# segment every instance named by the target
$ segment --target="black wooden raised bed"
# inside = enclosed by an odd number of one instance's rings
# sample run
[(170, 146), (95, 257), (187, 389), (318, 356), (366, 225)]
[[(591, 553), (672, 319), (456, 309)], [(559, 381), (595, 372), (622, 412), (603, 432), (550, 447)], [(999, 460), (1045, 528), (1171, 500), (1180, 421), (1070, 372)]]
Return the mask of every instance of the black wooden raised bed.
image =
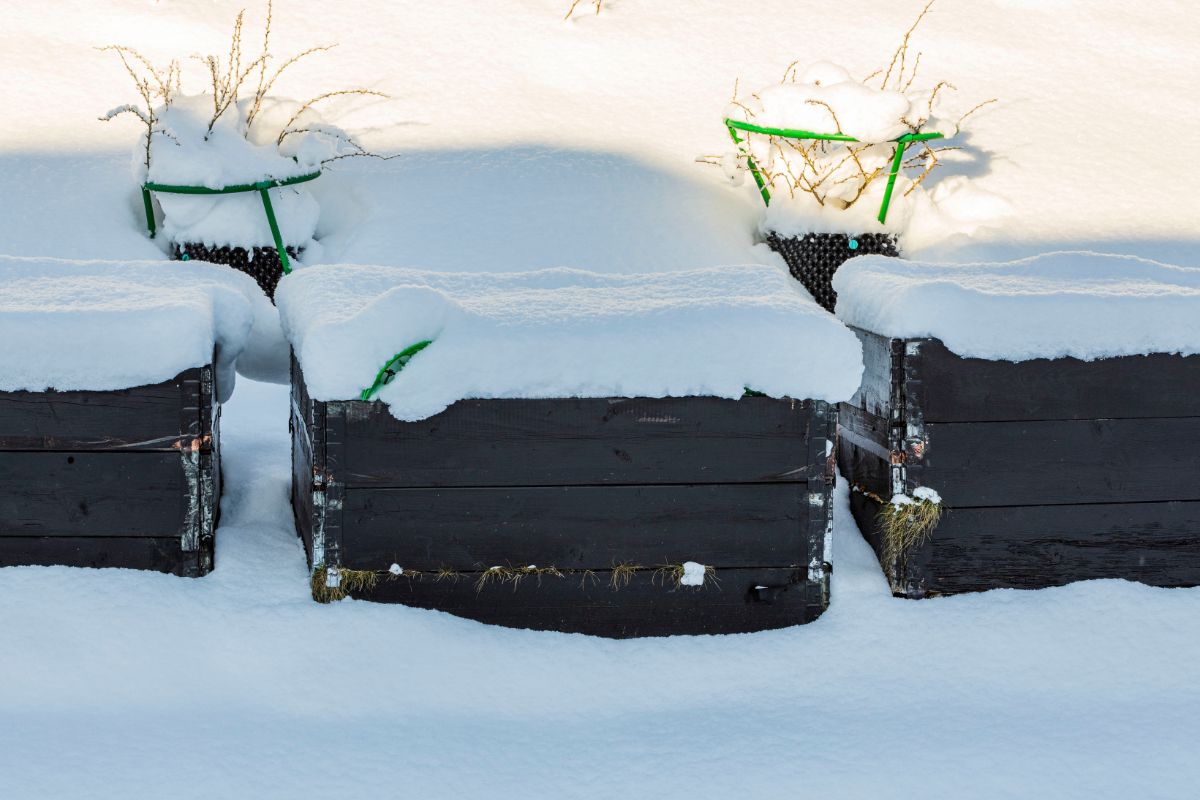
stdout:
[(160, 384), (116, 391), (0, 392), (0, 566), (57, 565), (146, 569), (196, 577), (211, 572), (220, 492), (219, 405), (215, 402), (213, 368), (207, 366), (188, 370)]
[[(753, 631), (810, 622), (827, 607), (835, 408), (827, 403), (748, 397), (736, 401), (705, 397), (647, 399), (464, 400), (421, 422), (400, 422), (381, 402), (310, 400), (298, 365), (292, 361), (293, 505), (297, 524), (314, 570), (314, 597), (349, 596), (440, 610), (490, 623), (619, 637)], [(678, 586), (668, 567), (690, 561), (716, 568), (702, 587)]]
[(893, 339), (857, 330), (864, 345), (865, 374), (859, 394), (841, 407), (840, 468), (852, 485), (852, 513), (878, 553), (882, 550), (878, 500), (926, 486), (942, 495), (944, 515), (925, 543), (885, 567), (895, 594), (916, 597), (1009, 587), (1038, 588), (1097, 578), (1123, 578), (1161, 586), (1192, 586), (1200, 583), (1200, 357), (1159, 354), (1085, 361), (1068, 358), (1008, 362), (959, 357), (935, 339)]

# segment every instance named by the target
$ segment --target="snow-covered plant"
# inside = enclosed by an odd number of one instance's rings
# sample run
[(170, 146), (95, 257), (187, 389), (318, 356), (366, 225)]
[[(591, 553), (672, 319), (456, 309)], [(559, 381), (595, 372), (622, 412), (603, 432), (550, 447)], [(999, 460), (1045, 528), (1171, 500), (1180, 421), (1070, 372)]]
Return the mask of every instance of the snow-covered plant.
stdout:
[[(751, 158), (763, 181), (772, 192), (782, 190), (791, 198), (809, 196), (819, 207), (843, 210), (881, 189), (891, 171), (895, 138), (933, 130), (951, 137), (959, 132), (965, 118), (990, 102), (980, 103), (962, 115), (949, 112), (947, 97), (956, 88), (943, 79), (927, 89), (916, 86), (922, 53), (910, 58), (910, 38), (934, 3), (930, 1), (904, 35), (887, 66), (857, 81), (844, 67), (823, 60), (801, 70), (797, 61), (788, 66), (778, 84), (741, 96), (736, 85), (727, 118), (763, 127), (851, 137), (859, 141), (837, 141), (786, 137), (739, 131), (742, 143), (738, 151), (714, 158), (701, 159), (720, 165), (734, 184), (743, 182)], [(907, 177), (897, 187), (905, 196), (913, 192), (940, 163), (939, 154), (959, 147), (937, 145), (924, 141), (913, 144), (902, 165)]]
[[(261, 48), (255, 56), (243, 52), (244, 10), (236, 16), (227, 54), (192, 55), (192, 60), (204, 67), (206, 91), (190, 96), (183, 94), (180, 61), (172, 60), (166, 68), (158, 68), (136, 49), (121, 45), (110, 45), (99, 49), (117, 53), (135, 85), (143, 103), (119, 105), (101, 117), (105, 122), (125, 113), (136, 115), (146, 127), (139, 148), (142, 180), (152, 179), (155, 159), (171, 159), (169, 151), (176, 148), (188, 151), (185, 159), (172, 159), (177, 167), (181, 160), (196, 161), (198, 155), (249, 161), (249, 148), (236, 146), (230, 134), (257, 148), (269, 146), (288, 159), (311, 168), (335, 159), (353, 156), (375, 156), (344, 131), (321, 121), (314, 107), (330, 99), (352, 95), (386, 97), (380, 91), (358, 87), (325, 91), (300, 102), (271, 96), (279, 77), (303, 58), (332, 49), (335, 45), (314, 46), (282, 59), (271, 52), (273, 0), (267, 0)], [(186, 182), (186, 175), (158, 175), (164, 182)], [(252, 182), (268, 175), (244, 175), (234, 182)], [(261, 130), (267, 117), (274, 123), (268, 131)], [(208, 146), (215, 140), (223, 140), (223, 147)]]
[(942, 512), (941, 496), (929, 487), (921, 487), (914, 490), (913, 495), (897, 494), (883, 505), (877, 517), (883, 540), (881, 559), (886, 566), (904, 560), (912, 550), (925, 542), (939, 523)]

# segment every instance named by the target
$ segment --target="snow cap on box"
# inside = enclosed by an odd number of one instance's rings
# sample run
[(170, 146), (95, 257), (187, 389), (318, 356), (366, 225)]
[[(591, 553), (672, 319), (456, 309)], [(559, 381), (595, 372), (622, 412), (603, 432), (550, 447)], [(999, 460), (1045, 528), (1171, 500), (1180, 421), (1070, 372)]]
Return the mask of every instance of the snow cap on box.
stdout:
[(770, 266), (735, 266), (650, 274), (601, 274), (564, 268), (522, 273), (442, 273), (386, 267), (341, 265), (305, 268), (283, 278), (276, 296), (284, 331), (297, 354), (310, 395), (319, 400), (355, 399), (372, 383), (378, 370), (400, 351), (423, 340), (433, 340), (377, 395), (400, 420), (427, 418), (463, 398), (648, 397), (704, 395), (738, 399), (748, 388), (774, 396), (835, 402), (848, 399), (859, 386), (862, 350), (854, 334), (815, 304), (789, 275)]
[(1173, 266), (1136, 257), (1085, 252), (1056, 252), (1005, 263), (940, 264), (873, 256), (850, 259), (834, 275), (833, 286), (838, 295), (836, 314), (847, 324), (887, 336), (901, 338), (935, 337), (960, 356), (1012, 361), (1069, 356), (1085, 360), (1153, 353), (1200, 354), (1200, 269)]
[(200, 262), (157, 262), (78, 261), (0, 256), (0, 342), (0, 391), (87, 390), (108, 391), (163, 382), (190, 368), (212, 363), (217, 352), (218, 388), (224, 401), (234, 386), (233, 368), (258, 320), (270, 320), (274, 312), (252, 278), (227, 268)]

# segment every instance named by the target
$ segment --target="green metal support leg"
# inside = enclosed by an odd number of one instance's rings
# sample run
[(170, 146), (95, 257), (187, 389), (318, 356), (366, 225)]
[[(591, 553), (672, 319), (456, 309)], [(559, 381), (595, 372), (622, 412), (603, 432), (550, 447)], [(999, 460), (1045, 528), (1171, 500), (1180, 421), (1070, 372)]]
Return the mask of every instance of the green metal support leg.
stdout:
[(284, 274), (289, 274), (291, 270), (289, 261), (269, 195), (269, 189), (264, 187), (259, 190), (269, 225)]
[(149, 234), (152, 239), (156, 237), (156, 227), (152, 201), (151, 195), (149, 189), (143, 187), (142, 192), (144, 207)]

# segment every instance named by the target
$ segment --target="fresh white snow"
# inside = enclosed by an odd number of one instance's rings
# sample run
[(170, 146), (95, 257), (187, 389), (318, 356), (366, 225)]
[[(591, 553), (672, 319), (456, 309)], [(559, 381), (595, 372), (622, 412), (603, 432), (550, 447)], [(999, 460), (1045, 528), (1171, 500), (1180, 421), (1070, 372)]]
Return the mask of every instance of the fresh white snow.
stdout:
[(835, 273), (832, 286), (838, 292), (837, 315), (847, 324), (897, 338), (935, 337), (942, 340), (951, 351), (963, 356), (1012, 361), (1069, 356), (1085, 360), (1162, 352), (1189, 354), (1200, 353), (1200, 269), (1173, 266), (1131, 256), (1117, 256), (1083, 252), (1061, 252), (1004, 263), (938, 264), (875, 256), (852, 258)]
[(129, 262), (0, 257), (0, 390), (112, 390), (162, 382), (189, 368), (213, 363), (216, 351), (217, 385), (224, 399), (234, 390), (234, 364), (245, 348), (258, 319), (268, 328), (272, 323), (270, 305), (251, 278), (231, 270), (198, 262)]
[(323, 400), (353, 399), (372, 384), (378, 371), (397, 353), (421, 341), (432, 340), (378, 395), (399, 419), (430, 417), (461, 398), (513, 398), (708, 395), (738, 399), (748, 387), (772, 396), (839, 402), (856, 392), (862, 372), (861, 346), (854, 334), (817, 306), (788, 274), (772, 266), (720, 267), (638, 275), (602, 274), (564, 268), (523, 273), (439, 273), (390, 267), (340, 265), (303, 268), (282, 279), (276, 297), (285, 332), (295, 350), (312, 397)]
[(683, 572), (679, 581), (680, 585), (684, 586), (695, 587), (704, 586), (706, 574), (706, 569), (705, 565), (692, 561), (687, 561), (682, 564)]

